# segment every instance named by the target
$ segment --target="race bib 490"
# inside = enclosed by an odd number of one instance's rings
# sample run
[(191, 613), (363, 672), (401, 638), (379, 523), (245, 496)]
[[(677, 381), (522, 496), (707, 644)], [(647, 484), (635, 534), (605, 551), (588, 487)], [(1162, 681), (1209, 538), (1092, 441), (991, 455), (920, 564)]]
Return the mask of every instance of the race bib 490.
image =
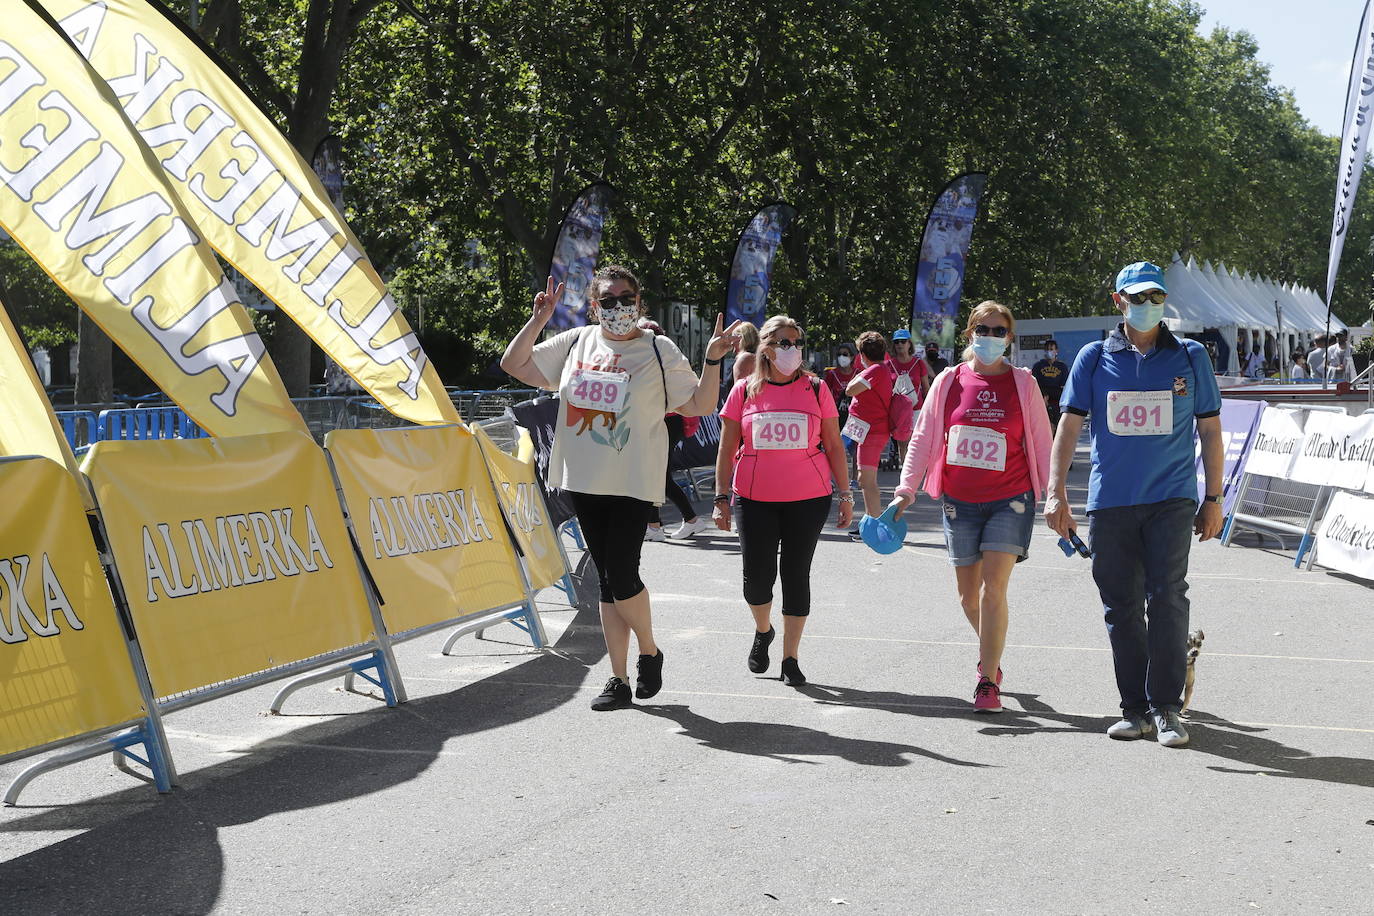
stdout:
[(807, 444), (808, 418), (806, 414), (801, 412), (760, 412), (751, 417), (752, 445), (755, 450), (776, 450), (805, 448)]
[(1109, 391), (1107, 397), (1107, 418), (1109, 431), (1120, 436), (1161, 436), (1173, 433), (1173, 393), (1169, 391)]

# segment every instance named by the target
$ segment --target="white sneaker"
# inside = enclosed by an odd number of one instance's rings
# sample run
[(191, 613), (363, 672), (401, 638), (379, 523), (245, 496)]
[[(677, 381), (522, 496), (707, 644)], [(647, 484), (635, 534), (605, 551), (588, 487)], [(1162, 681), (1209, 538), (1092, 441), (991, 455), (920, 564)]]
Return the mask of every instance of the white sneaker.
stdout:
[(694, 521), (685, 521), (672, 533), (668, 537), (675, 539), (685, 539), (691, 537), (707, 528), (710, 520), (699, 514)]
[(1179, 747), (1186, 746), (1189, 741), (1189, 735), (1185, 727), (1181, 722), (1177, 711), (1169, 709), (1153, 713), (1154, 725), (1157, 731), (1157, 739), (1159, 744), (1168, 747)]
[(646, 532), (644, 540), (647, 542), (661, 542), (666, 540), (667, 536), (661, 527), (648, 526)]

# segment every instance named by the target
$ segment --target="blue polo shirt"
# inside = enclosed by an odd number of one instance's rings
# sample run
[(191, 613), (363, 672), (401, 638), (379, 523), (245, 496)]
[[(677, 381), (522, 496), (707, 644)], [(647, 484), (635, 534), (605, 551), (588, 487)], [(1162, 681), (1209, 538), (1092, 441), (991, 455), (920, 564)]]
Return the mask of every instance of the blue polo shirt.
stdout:
[[(1198, 499), (1194, 443), (1195, 419), (1218, 416), (1222, 407), (1220, 393), (1205, 346), (1195, 341), (1178, 338), (1161, 324), (1155, 347), (1144, 355), (1131, 344), (1120, 324), (1104, 341), (1089, 344), (1078, 353), (1061, 400), (1063, 412), (1091, 417), (1092, 463), (1086, 510), (1148, 504), (1175, 498)], [(1152, 435), (1119, 434), (1113, 430), (1167, 429), (1158, 411), (1167, 404), (1172, 406), (1172, 430)], [(1130, 392), (1168, 392), (1168, 397), (1158, 394), (1132, 398)]]

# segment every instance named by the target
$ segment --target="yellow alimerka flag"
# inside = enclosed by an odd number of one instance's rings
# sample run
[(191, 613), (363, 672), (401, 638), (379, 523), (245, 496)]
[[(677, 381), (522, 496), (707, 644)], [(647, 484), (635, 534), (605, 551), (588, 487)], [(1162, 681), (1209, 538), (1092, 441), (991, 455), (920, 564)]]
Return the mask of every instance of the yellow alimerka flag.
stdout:
[(323, 453), (306, 434), (289, 432), (218, 439), (98, 442), (89, 453), (86, 468), (99, 503), (154, 690), (160, 698), (372, 640), (372, 618), (336, 492)]
[(0, 757), (58, 740), (129, 723), (145, 715), (125, 638), (99, 561), (75, 480), (59, 465), (45, 458), (0, 460), (0, 607)]
[(537, 590), (553, 584), (561, 579), (568, 570), (557, 540), (558, 534), (551, 524), (540, 485), (536, 477), (533, 460), (523, 461), (502, 451), (480, 427), (473, 427), (501, 498), (503, 507), (521, 549), (533, 588)]
[(385, 603), (381, 609), (389, 633), (396, 634), (425, 625), (524, 603), (525, 593), (518, 562), (474, 433), (460, 426), (430, 428), (333, 430), (326, 437), (326, 447), (342, 487), (358, 543)]
[(88, 489), (80, 474), (77, 462), (30, 358), (16, 329), (10, 320), (5, 303), (0, 302), (0, 393), (0, 456), (41, 455), (65, 466), (79, 483), (78, 488), (86, 508), (93, 508)]
[(310, 166), (259, 108), (161, 5), (140, 0), (38, 0), (60, 23), (99, 74), (105, 78), (210, 245), (296, 322), (338, 365), (393, 414), (419, 424), (454, 423), (460, 418), (412, 329)]
[(5, 28), (0, 43), (0, 224), (139, 366), (202, 427), (216, 437), (304, 428), (245, 310), (215, 261), (212, 250), (197, 237), (155, 159), (130, 125), (107, 87), (62, 34), (24, 2), (4, 2)]

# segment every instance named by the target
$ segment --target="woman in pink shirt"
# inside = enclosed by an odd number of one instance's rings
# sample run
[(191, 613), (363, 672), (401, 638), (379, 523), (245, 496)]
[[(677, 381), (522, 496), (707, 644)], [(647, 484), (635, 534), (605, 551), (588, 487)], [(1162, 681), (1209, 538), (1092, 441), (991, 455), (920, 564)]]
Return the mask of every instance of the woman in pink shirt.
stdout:
[[(914, 409), (919, 409), (929, 389), (930, 380), (928, 363), (914, 354), (910, 330), (900, 328), (893, 332), (890, 342), (890, 353), (887, 360), (895, 375), (894, 392), (910, 399)], [(904, 462), (908, 441), (898, 440), (899, 463)]]
[(912, 436), (894, 501), (897, 518), (914, 500), (916, 488), (924, 481), (926, 493), (942, 502), (945, 539), (963, 611), (978, 636), (980, 653), (973, 708), (979, 712), (1000, 712), (1001, 657), (1005, 646), (1008, 617), (1007, 590), (1013, 565), (1028, 555), (1036, 503), (1044, 493), (1048, 477), (1052, 434), (1046, 409), (1031, 371), (1008, 364), (1003, 357), (1014, 328), (1012, 312), (997, 302), (985, 301), (971, 311), (965, 333), (969, 344), (960, 363), (941, 372), (932, 385)]
[[(750, 671), (762, 674), (769, 665), (768, 649), (776, 634), (771, 624), (773, 588), (781, 570), (783, 637), (782, 681), (792, 687), (807, 683), (797, 661), (801, 636), (810, 608), (810, 566), (819, 537), (829, 513), (833, 481), (848, 481), (837, 419), (837, 408), (827, 386), (801, 368), (804, 342), (801, 328), (787, 316), (773, 316), (762, 327), (754, 372), (750, 377), (736, 382), (721, 411), (722, 425), (718, 452), (713, 517), (720, 530), (731, 530), (730, 493), (736, 496), (743, 567), (743, 594), (754, 618), (756, 634), (747, 660)], [(841, 483), (837, 524), (842, 528), (850, 524), (854, 494)]]

